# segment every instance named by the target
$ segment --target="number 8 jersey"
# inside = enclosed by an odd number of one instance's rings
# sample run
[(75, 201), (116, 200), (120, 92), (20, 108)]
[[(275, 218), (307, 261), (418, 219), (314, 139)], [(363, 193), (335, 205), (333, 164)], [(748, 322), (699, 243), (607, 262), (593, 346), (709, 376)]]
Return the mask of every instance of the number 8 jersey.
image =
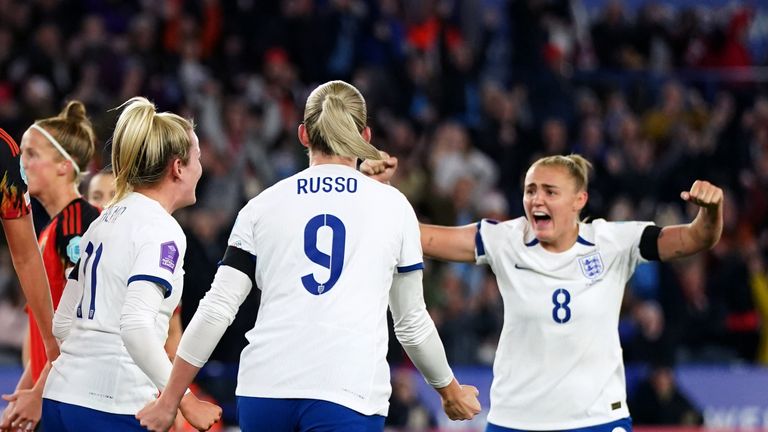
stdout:
[(418, 225), (413, 209), (400, 191), (366, 177), (349, 166), (323, 164), (311, 167), (271, 187), (249, 202), (240, 212), (228, 243), (255, 256), (255, 283), (261, 290), (261, 302), (255, 327), (246, 334), (249, 343), (242, 353), (236, 395), (253, 397), (321, 399), (340, 404), (366, 415), (387, 413), (390, 390), (389, 370), (385, 358), (388, 347), (387, 314), (389, 292), (394, 273), (423, 269)]
[(166, 294), (155, 320), (156, 343), (162, 345), (166, 339), (170, 317), (180, 300), (183, 284), (183, 259), (186, 247), (185, 235), (175, 219), (155, 200), (134, 192), (102, 212), (81, 238), (81, 258), (69, 277), (78, 279), (76, 285), (68, 284), (66, 289), (77, 288), (80, 292), (69, 334), (61, 346), (61, 356), (53, 363), (44, 392), (45, 398), (116, 414), (134, 414), (158, 394), (158, 390), (145, 373), (135, 364), (123, 343), (120, 332), (120, 323), (126, 291), (133, 281), (148, 281), (156, 284)]
[(625, 285), (640, 262), (644, 262), (639, 247), (642, 232), (650, 224), (643, 222), (612, 223), (601, 219), (579, 225), (578, 240), (569, 250), (559, 253), (550, 252), (544, 249), (530, 230), (526, 219), (522, 217), (502, 223), (486, 220), (480, 221), (476, 242), (477, 264), (489, 264), (496, 275), (504, 305), (504, 322), (493, 368), (494, 377), (491, 389), (491, 408), (487, 421), (501, 427), (530, 430), (563, 430), (599, 425), (629, 416), (626, 401), (624, 369), (618, 331), (619, 313)]

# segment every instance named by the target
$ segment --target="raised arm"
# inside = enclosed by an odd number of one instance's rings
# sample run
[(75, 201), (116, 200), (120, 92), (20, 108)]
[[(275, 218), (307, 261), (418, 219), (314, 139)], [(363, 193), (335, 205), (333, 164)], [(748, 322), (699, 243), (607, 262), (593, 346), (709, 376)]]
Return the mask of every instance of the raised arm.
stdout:
[(59, 354), (59, 347), (52, 333), (53, 307), (46, 273), (35, 234), (31, 214), (28, 214), (15, 219), (2, 219), (2, 223), (11, 254), (12, 261), (28, 304), (36, 321), (45, 345), (47, 358), (51, 361), (55, 360)]
[(432, 258), (449, 261), (468, 262), (475, 262), (475, 242), (477, 233), (478, 233), (476, 224), (467, 225), (458, 227), (451, 227), (423, 224), (419, 224), (421, 235), (421, 243), (424, 255)]
[(690, 256), (698, 252), (711, 248), (719, 241), (723, 227), (723, 190), (707, 181), (696, 180), (689, 191), (681, 193), (681, 198), (700, 207), (697, 215), (691, 223), (680, 225), (673, 225), (662, 228), (658, 241), (659, 258), (663, 261)]

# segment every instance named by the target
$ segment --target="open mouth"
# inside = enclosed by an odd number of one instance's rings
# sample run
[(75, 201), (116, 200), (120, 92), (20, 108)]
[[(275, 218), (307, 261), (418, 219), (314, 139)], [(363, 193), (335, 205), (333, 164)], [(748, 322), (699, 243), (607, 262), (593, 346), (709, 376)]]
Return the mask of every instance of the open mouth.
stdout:
[(550, 215), (544, 212), (540, 211), (534, 211), (532, 214), (534, 226), (539, 228), (543, 228), (549, 225), (552, 219)]

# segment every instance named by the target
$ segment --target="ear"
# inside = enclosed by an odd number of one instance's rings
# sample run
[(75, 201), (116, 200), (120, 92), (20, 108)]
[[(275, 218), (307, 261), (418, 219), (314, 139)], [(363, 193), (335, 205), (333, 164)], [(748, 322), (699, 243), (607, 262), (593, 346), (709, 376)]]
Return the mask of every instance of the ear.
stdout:
[(361, 133), (362, 136), (365, 141), (370, 143), (372, 136), (372, 131), (370, 127), (368, 126), (367, 125)]
[(297, 133), (299, 140), (303, 146), (309, 148), (310, 144), (309, 137), (306, 128), (305, 124), (303, 122), (299, 124), (298, 128)]
[(577, 195), (576, 199), (574, 203), (574, 209), (578, 212), (580, 212), (585, 206), (588, 200), (588, 192), (586, 191), (581, 191), (577, 193)]
[(181, 180), (182, 172), (185, 166), (183, 162), (180, 158), (174, 158), (170, 164), (170, 173), (172, 181)]
[(56, 165), (56, 172), (58, 176), (66, 176), (75, 171), (74, 168), (69, 160), (65, 159), (64, 159)]

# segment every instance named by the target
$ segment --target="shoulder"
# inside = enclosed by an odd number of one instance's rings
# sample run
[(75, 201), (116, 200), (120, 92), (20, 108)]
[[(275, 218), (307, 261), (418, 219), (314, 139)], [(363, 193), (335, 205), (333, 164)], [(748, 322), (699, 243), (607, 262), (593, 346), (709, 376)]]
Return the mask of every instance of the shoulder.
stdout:
[(0, 127), (0, 156), (1, 154), (0, 160), (3, 165), (7, 165), (11, 159), (19, 157), (20, 151), (19, 146), (11, 136), (4, 130)]
[(653, 222), (643, 221), (626, 221), (612, 222), (601, 219), (596, 219), (590, 223), (582, 225), (585, 231), (590, 234), (591, 239), (587, 240), (602, 244), (616, 244), (617, 246), (637, 243), (646, 227), (653, 225)]

